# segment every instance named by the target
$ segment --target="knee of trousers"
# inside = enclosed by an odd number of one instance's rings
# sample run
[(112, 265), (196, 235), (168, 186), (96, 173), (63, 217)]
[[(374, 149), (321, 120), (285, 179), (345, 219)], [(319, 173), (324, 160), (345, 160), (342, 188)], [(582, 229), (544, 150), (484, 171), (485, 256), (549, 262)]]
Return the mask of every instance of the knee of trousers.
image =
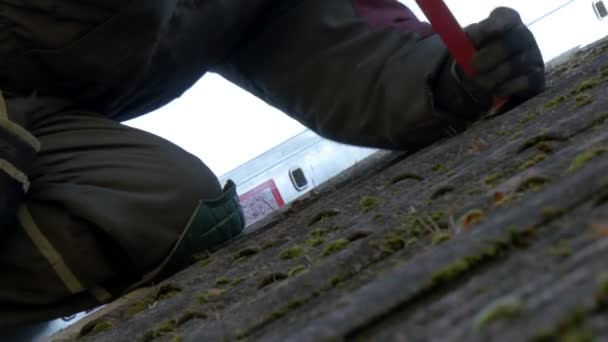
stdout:
[(228, 180), (220, 196), (214, 199), (200, 200), (189, 221), (170, 253), (158, 267), (144, 276), (141, 281), (130, 286), (128, 290), (133, 289), (146, 282), (162, 280), (187, 267), (197, 260), (198, 256), (208, 251), (216, 249), (241, 236), (245, 227), (245, 218), (236, 189), (236, 185), (232, 180)]

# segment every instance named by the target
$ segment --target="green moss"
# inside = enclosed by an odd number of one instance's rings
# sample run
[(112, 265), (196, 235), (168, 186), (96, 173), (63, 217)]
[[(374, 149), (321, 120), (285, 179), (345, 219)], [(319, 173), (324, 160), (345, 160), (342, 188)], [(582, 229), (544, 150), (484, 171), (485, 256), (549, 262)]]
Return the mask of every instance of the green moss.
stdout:
[(568, 67), (566, 66), (560, 66), (559, 68), (555, 69), (555, 71), (550, 72), (550, 75), (554, 77), (557, 77), (561, 75), (568, 70)]
[(376, 208), (380, 205), (380, 200), (378, 197), (370, 196), (363, 196), (360, 201), (361, 210), (365, 213), (370, 211)]
[(416, 243), (417, 241), (418, 243), (418, 238), (414, 238), (416, 237), (408, 239), (405, 243), (405, 246), (408, 247)]
[(193, 255), (193, 259), (196, 261), (208, 260), (211, 258), (211, 254), (207, 251), (206, 251), (202, 253), (197, 253)]
[(132, 305), (129, 309), (130, 316), (131, 315), (135, 315), (143, 311), (148, 308), (151, 303), (149, 303), (145, 301), (141, 301)]
[(177, 322), (175, 321), (177, 320), (170, 320), (168, 321), (167, 321), (158, 326), (157, 331), (162, 334), (165, 333), (173, 331), (176, 327)]
[(601, 80), (600, 78), (594, 78), (586, 80), (585, 80), (578, 84), (578, 85), (575, 90), (575, 93), (580, 93), (587, 90), (591, 89), (600, 84)]
[(584, 166), (585, 164), (599, 156), (604, 154), (604, 153), (608, 152), (608, 147), (600, 147), (598, 148), (592, 149), (584, 152), (576, 156), (572, 162), (567, 170), (568, 173), (578, 170)]
[(532, 111), (527, 113), (520, 119), (520, 123), (524, 124), (529, 122), (531, 121), (540, 115), (540, 112), (536, 111)]
[(604, 54), (608, 48), (608, 46), (605, 44), (602, 45), (598, 47), (594, 48), (592, 53), (591, 56), (594, 57), (600, 56)]
[(545, 222), (550, 221), (560, 216), (564, 213), (564, 210), (548, 206), (547, 207), (543, 207), (541, 210), (541, 216)]
[(404, 232), (410, 237), (421, 237), (437, 231), (442, 228), (447, 228), (447, 224), (444, 220), (445, 214), (443, 211), (437, 211), (428, 214), (415, 212), (410, 213), (404, 218), (403, 227)]
[(521, 230), (514, 227), (507, 228), (508, 238), (503, 241), (495, 241), (486, 246), (479, 254), (467, 256), (454, 261), (432, 274), (426, 286), (427, 289), (432, 289), (446, 284), (466, 274), (467, 272), (485, 262), (496, 258), (502, 250), (509, 249), (515, 247), (520, 247), (524, 245), (524, 241), (528, 241), (530, 236), (533, 232), (533, 229), (525, 229)]
[(154, 295), (155, 301), (159, 301), (164, 300), (171, 298), (177, 294), (178, 293), (182, 291), (181, 288), (171, 284), (167, 284), (162, 286), (158, 289)]
[(309, 221), (308, 225), (311, 226), (315, 224), (320, 222), (322, 223), (324, 222), (330, 217), (336, 216), (340, 214), (340, 211), (336, 209), (328, 209), (330, 210), (325, 210), (318, 213)]
[(318, 238), (326, 236), (329, 232), (327, 229), (321, 228), (317, 228), (319, 229), (315, 229), (309, 232), (309, 236), (312, 238)]
[(607, 66), (603, 66), (600, 70), (600, 73), (602, 77), (608, 77), (608, 65), (605, 65)]
[(202, 305), (207, 303), (208, 302), (208, 298), (206, 294), (201, 293), (196, 295), (195, 298), (198, 303), (198, 304)]
[(275, 240), (267, 242), (266, 243), (262, 245), (261, 250), (265, 250), (277, 247), (281, 245), (287, 241), (285, 240)]
[(345, 239), (340, 239), (331, 242), (327, 245), (321, 254), (322, 258), (333, 254), (344, 249), (349, 245), (350, 241)]
[(255, 332), (261, 329), (274, 321), (279, 319), (286, 315), (291, 311), (295, 310), (306, 304), (310, 300), (319, 296), (321, 294), (317, 291), (314, 291), (311, 295), (307, 297), (303, 297), (292, 301), (287, 304), (280, 307), (274, 310), (267, 316), (260, 319), (256, 324), (252, 326), (248, 329), (238, 334), (236, 337), (237, 340), (241, 340), (245, 339), (250, 336)]
[(567, 258), (572, 255), (572, 250), (570, 246), (565, 242), (560, 242), (560, 243), (547, 249), (547, 253), (550, 255), (561, 258)]
[(233, 265), (237, 264), (246, 260), (247, 259), (246, 257), (242, 257), (242, 258), (237, 259), (233, 261)]
[(537, 150), (546, 154), (552, 154), (554, 151), (554, 147), (548, 142), (542, 142), (536, 145)]
[(522, 136), (523, 134), (523, 132), (522, 131), (518, 131), (514, 133), (510, 136), (511, 140), (515, 140)]
[(205, 253), (200, 253), (193, 255), (193, 257), (197, 266), (201, 268), (204, 268), (210, 264), (213, 260), (209, 252), (203, 252)]
[(450, 281), (458, 277), (467, 271), (468, 271), (471, 266), (471, 264), (468, 259), (464, 258), (463, 259), (457, 260), (433, 274), (430, 280), (430, 287), (434, 287), (439, 285)]
[(446, 232), (440, 232), (433, 234), (433, 235), (431, 243), (434, 246), (438, 245), (444, 242), (449, 240), (451, 238), (451, 234)]
[(234, 263), (239, 262), (245, 260), (259, 253), (261, 251), (257, 248), (245, 248), (233, 256), (233, 260), (236, 262)]
[(322, 245), (325, 241), (325, 239), (321, 237), (311, 237), (306, 241), (306, 245), (313, 247), (316, 247)]
[(102, 332), (108, 331), (113, 328), (113, 324), (107, 321), (103, 320), (96, 320), (86, 324), (79, 333), (79, 336), (82, 337), (88, 336), (88, 337), (96, 335)]
[(508, 238), (508, 242), (511, 246), (515, 247), (524, 248), (529, 246), (531, 240), (534, 236), (535, 232), (534, 228), (525, 228), (521, 229), (514, 227), (509, 227), (507, 230), (509, 236)]
[(376, 241), (376, 248), (385, 253), (390, 255), (405, 247), (415, 243), (420, 238), (431, 235), (435, 238), (437, 243), (445, 241), (439, 241), (446, 238), (441, 236), (448, 227), (447, 222), (444, 221), (445, 215), (444, 211), (437, 211), (429, 214), (413, 212), (408, 214), (403, 218), (403, 222), (398, 225), (395, 229), (384, 236), (382, 241)]
[(96, 323), (92, 329), (90, 334), (88, 335), (91, 336), (97, 334), (101, 332), (108, 331), (112, 329), (113, 327), (114, 326), (110, 323), (106, 321), (100, 321)]
[(592, 331), (588, 328), (584, 326), (574, 327), (564, 332), (562, 336), (559, 339), (560, 342), (592, 342), (595, 340)]
[(480, 189), (476, 188), (472, 189), (471, 189), (466, 193), (470, 196), (476, 196), (480, 195), (484, 193), (485, 192)]
[(447, 171), (447, 167), (445, 165), (441, 164), (437, 164), (432, 167), (432, 169), (433, 171), (439, 173), (445, 173), (443, 172)]
[(474, 327), (476, 330), (480, 330), (489, 324), (495, 321), (522, 315), (526, 310), (526, 304), (518, 298), (514, 297), (505, 297), (493, 303), (480, 312), (478, 316), (474, 320)]
[(599, 304), (604, 306), (608, 304), (608, 273), (603, 273), (599, 275), (598, 287), (596, 293), (596, 297)]
[(580, 93), (580, 94), (576, 96), (575, 101), (576, 103), (575, 108), (579, 108), (587, 105), (593, 102), (593, 99), (591, 95), (587, 93)]
[(230, 284), (232, 280), (230, 278), (226, 277), (221, 277), (217, 279), (215, 283), (219, 286), (222, 286)]
[(503, 198), (496, 204), (500, 206), (507, 205), (511, 204), (511, 203), (519, 201), (520, 199), (524, 197), (524, 193), (512, 192), (503, 197)]
[(383, 217), (381, 213), (374, 213), (372, 217), (372, 220), (376, 221), (382, 218)]
[(198, 267), (203, 268), (210, 264), (212, 262), (212, 258), (205, 258), (207, 259), (202, 259), (197, 261), (196, 263)]
[(209, 318), (206, 314), (199, 312), (186, 311), (181, 315), (177, 321), (177, 326), (180, 326), (191, 320), (195, 319), (199, 319), (203, 320)]
[(491, 174), (484, 178), (484, 183), (489, 186), (493, 186), (497, 184), (499, 180), (503, 178), (504, 176), (504, 172), (496, 172), (498, 173)]
[(195, 296), (195, 298), (200, 305), (205, 304), (222, 295), (226, 291), (223, 289), (210, 289), (203, 293), (200, 293)]
[(544, 152), (549, 154), (553, 152), (553, 147), (549, 142), (556, 141), (565, 141), (568, 139), (561, 136), (555, 135), (545, 134), (541, 134), (528, 139), (518, 148), (517, 153), (519, 154), (535, 146), (539, 151)]
[(328, 228), (329, 233), (330, 232), (335, 232), (340, 231), (344, 229), (344, 226), (339, 225), (335, 225)]
[(352, 274), (350, 273), (346, 273), (333, 277), (331, 280), (331, 282), (332, 286), (337, 287), (341, 286), (345, 281), (352, 277)]
[(405, 173), (396, 176), (391, 179), (390, 184), (395, 184), (405, 180), (412, 179), (410, 180), (422, 181), (425, 179), (421, 176), (409, 173)]
[(432, 229), (421, 217), (420, 219), (416, 221), (412, 224), (408, 226), (408, 232), (407, 236), (417, 237), (418, 238), (426, 236), (432, 231)]
[(288, 274), (287, 274), (280, 272), (276, 272), (278, 273), (273, 273), (268, 275), (261, 279), (258, 285), (258, 288), (263, 288), (271, 284), (284, 280), (288, 278)]
[(298, 299), (291, 302), (275, 310), (270, 314), (270, 318), (269, 319), (270, 321), (279, 319), (280, 318), (284, 316), (291, 311), (296, 309), (302, 306), (309, 301), (307, 300), (309, 299), (301, 298), (303, 299)]
[(432, 212), (429, 216), (434, 222), (439, 224), (441, 220), (445, 217), (445, 212), (443, 211), (434, 211), (436, 212)]
[(182, 339), (181, 335), (177, 334), (175, 335), (174, 335), (171, 341), (172, 342), (181, 342), (183, 341), (183, 337)]
[(231, 288), (232, 287), (238, 286), (238, 285), (246, 280), (245, 278), (238, 278), (233, 280), (232, 280), (230, 284)]
[(305, 270), (306, 270), (307, 267), (304, 265), (297, 265), (289, 269), (288, 273), (287, 273), (289, 277), (296, 275), (301, 272)]
[(593, 124), (595, 129), (600, 128), (608, 119), (608, 112), (603, 112), (596, 115), (598, 116), (594, 119)]
[(518, 171), (524, 171), (541, 162), (545, 160), (547, 156), (544, 154), (538, 154), (533, 157), (520, 165), (518, 169), (520, 170)]
[(405, 245), (406, 241), (402, 237), (389, 234), (389, 235), (385, 237), (383, 245), (392, 252), (397, 251), (405, 247)]
[(390, 255), (400, 250), (405, 247), (405, 243), (404, 239), (398, 236), (387, 236), (382, 243), (381, 247), (380, 245), (380, 250), (385, 253)]
[(552, 342), (556, 341), (563, 342), (590, 342), (594, 341), (593, 333), (584, 325), (585, 318), (588, 314), (588, 311), (583, 309), (577, 309), (562, 320), (554, 329), (540, 332), (531, 340), (535, 342)]
[(548, 178), (543, 176), (533, 176), (526, 178), (520, 182), (520, 183), (516, 188), (516, 192), (517, 192), (538, 191), (548, 183), (551, 181)]
[(597, 191), (595, 197), (594, 195), (593, 203), (593, 207), (599, 207), (607, 203), (608, 203), (608, 185), (607, 187), (606, 185)]
[(548, 102), (544, 105), (544, 109), (547, 111), (552, 109), (558, 105), (563, 102), (567, 99), (567, 97), (563, 95), (559, 95)]
[(144, 335), (142, 339), (143, 342), (147, 342), (151, 341), (155, 338), (153, 329), (152, 331), (147, 331)]
[(144, 336), (144, 341), (150, 341), (158, 337), (164, 336), (165, 335), (174, 331), (177, 326), (177, 321), (175, 320), (170, 320), (161, 324), (151, 331), (148, 331)]
[(371, 235), (371, 232), (363, 230), (357, 230), (359, 231), (355, 231), (348, 235), (347, 239), (349, 242), (353, 242), (358, 240), (363, 239)]
[(282, 250), (279, 256), (281, 258), (279, 259), (287, 260), (292, 259), (305, 255), (306, 252), (304, 248), (299, 246), (296, 246)]
[(446, 185), (448, 186), (442, 186), (440, 187), (431, 194), (431, 199), (434, 200), (435, 200), (455, 190), (456, 189), (452, 186)]
[(129, 309), (129, 314), (134, 315), (148, 308), (149, 306), (158, 301), (166, 300), (174, 296), (178, 293), (182, 291), (180, 288), (172, 284), (166, 284), (159, 287), (155, 290), (150, 292), (139, 302), (132, 305)]
[(394, 232), (400, 235), (408, 234), (410, 230), (410, 226), (409, 225), (405, 223), (402, 223), (398, 225), (398, 226), (394, 228)]

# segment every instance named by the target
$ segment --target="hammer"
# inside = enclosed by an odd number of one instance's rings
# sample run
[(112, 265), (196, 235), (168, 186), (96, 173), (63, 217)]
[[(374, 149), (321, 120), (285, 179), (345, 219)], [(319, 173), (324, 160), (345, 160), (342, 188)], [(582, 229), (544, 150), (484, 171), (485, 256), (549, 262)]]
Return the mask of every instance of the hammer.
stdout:
[[(472, 60), (476, 50), (458, 22), (443, 0), (416, 0), (420, 8), (428, 19), (434, 30), (439, 36), (456, 62), (468, 76), (473, 76), (474, 72), (472, 68)], [(488, 115), (495, 115), (508, 102), (508, 98), (504, 97), (494, 97), (492, 107)]]

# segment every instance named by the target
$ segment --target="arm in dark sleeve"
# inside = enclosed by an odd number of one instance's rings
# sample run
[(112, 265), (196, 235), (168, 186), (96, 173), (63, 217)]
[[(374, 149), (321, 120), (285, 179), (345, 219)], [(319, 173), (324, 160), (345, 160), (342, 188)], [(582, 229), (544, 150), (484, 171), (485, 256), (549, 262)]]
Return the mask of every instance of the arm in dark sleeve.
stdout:
[(311, 0), (283, 2), (282, 8), (276, 8), (247, 33), (244, 41), (228, 59), (211, 69), (289, 115), (324, 137), (347, 144), (392, 149), (415, 149), (430, 143), (445, 135), (452, 126), (461, 126), (467, 124), (439, 111), (434, 104), (433, 81), (448, 57), (447, 50), (438, 36), (434, 35), (428, 24), (418, 21), (410, 10), (394, 0)]

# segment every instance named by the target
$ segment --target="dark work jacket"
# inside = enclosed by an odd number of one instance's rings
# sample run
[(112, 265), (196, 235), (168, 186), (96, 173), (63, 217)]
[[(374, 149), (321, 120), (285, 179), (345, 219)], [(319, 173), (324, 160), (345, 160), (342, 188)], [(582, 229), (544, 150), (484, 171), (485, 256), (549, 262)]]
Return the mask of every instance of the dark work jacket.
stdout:
[(348, 144), (395, 149), (407, 149), (427, 144), (444, 135), (453, 118), (437, 110), (433, 100), (433, 79), (447, 57), (446, 48), (427, 24), (419, 21), (410, 10), (394, 0), (82, 0), (0, 0), (0, 89), (10, 96), (51, 96), (69, 100), (83, 109), (99, 112), (117, 120), (131, 119), (160, 107), (179, 96), (207, 72), (216, 72), (325, 137)]

